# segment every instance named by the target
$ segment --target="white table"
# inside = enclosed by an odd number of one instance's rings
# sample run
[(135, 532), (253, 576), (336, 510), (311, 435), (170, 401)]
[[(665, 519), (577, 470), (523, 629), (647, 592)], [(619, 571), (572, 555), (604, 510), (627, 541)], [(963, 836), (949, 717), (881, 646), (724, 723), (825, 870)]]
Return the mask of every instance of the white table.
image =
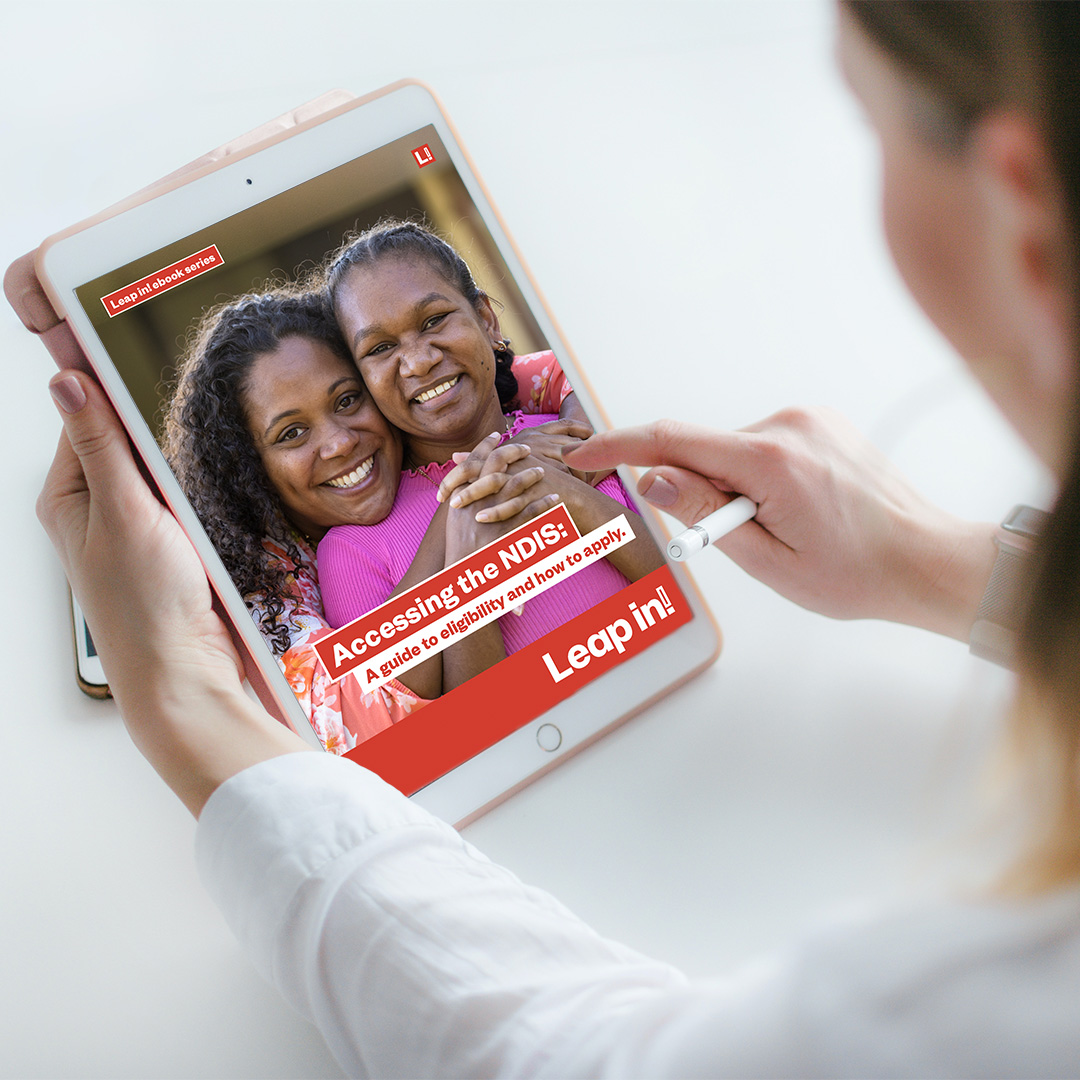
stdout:
[[(1046, 499), (1046, 482), (900, 288), (877, 230), (875, 148), (831, 66), (829, 8), (816, 2), (314, 3), (22, 4), (4, 9), (3, 261), (222, 141), (336, 85), (361, 93), (408, 74), (424, 78), (441, 94), (550, 303), (617, 425), (668, 415), (736, 427), (792, 402), (831, 403), (851, 415), (933, 498), (970, 517), (998, 519), (1014, 501)], [(704, 975), (785, 940), (824, 907), (855, 893), (896, 887), (952, 814), (960, 771), (992, 730), (985, 703), (1000, 700), (1007, 682), (956, 643), (891, 625), (828, 622), (787, 604), (711, 551), (693, 566), (727, 636), (722, 660), (712, 670), (467, 829), (471, 840), (614, 936)], [(317, 1033), (252, 972), (202, 891), (193, 868), (190, 818), (129, 744), (113, 704), (88, 701), (74, 687), (64, 577), (32, 510), (60, 425), (44, 387), (51, 362), (5, 307), (0, 314), (5, 374), (2, 485), (10, 545), (6, 576), (7, 642), (0, 770), (5, 822), (0, 835), (0, 1074), (7, 1076), (334, 1076), (338, 1071)]]

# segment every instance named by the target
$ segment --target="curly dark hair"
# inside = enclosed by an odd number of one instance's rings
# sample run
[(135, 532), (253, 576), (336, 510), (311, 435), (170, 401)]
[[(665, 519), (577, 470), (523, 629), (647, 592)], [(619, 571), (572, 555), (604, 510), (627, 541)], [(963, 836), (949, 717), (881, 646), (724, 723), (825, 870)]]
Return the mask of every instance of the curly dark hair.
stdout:
[[(266, 472), (250, 434), (242, 403), (247, 378), (257, 355), (274, 351), (286, 337), (300, 336), (316, 340), (351, 362), (351, 356), (320, 293), (282, 290), (235, 299), (204, 314), (194, 330), (181, 361), (174, 390), (165, 409), (162, 449), (180, 484), (248, 607), (261, 609), (259, 628), (277, 656), (289, 649), (289, 628), (280, 621), (293, 594), (289, 579), (291, 570), (300, 567), (301, 555), (283, 505)], [(293, 566), (281, 565), (262, 545), (266, 537), (279, 542)]]
[[(424, 260), (475, 307), (488, 296), (476, 283), (468, 266), (455, 249), (426, 225), (414, 221), (385, 219), (361, 233), (348, 236), (340, 248), (328, 257), (325, 274), (327, 299), (331, 307), (335, 306), (336, 298), (349, 271), (358, 266), (371, 266), (386, 257), (410, 257)], [(493, 350), (496, 362), (495, 383), (501, 406), (507, 412), (517, 401), (518, 385), (512, 371), (514, 355), (508, 344)]]

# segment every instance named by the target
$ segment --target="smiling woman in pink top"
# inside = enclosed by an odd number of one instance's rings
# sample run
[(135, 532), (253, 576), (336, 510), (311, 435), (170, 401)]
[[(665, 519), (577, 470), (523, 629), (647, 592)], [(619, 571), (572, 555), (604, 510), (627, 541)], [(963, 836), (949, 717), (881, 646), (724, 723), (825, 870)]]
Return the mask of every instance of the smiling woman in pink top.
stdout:
[[(373, 227), (341, 250), (328, 271), (328, 290), (340, 326), (366, 384), (381, 412), (404, 435), (405, 467), (392, 512), (378, 525), (332, 527), (318, 546), (318, 560), (327, 617), (336, 627), (363, 615), (392, 596), (423, 542), (431, 543), (441, 531), (433, 523), (449, 509), (439, 501), (438, 488), (454, 467), (453, 454), (471, 451), (486, 439), (503, 442), (555, 417), (508, 411), (517, 389), (508, 374), (512, 357), (489, 298), (477, 287), (466, 264), (452, 248), (429, 230), (412, 222), (390, 222)], [(638, 540), (526, 603), (520, 615), (509, 614), (499, 620), (507, 652), (519, 650), (663, 563), (617, 476), (607, 476), (595, 488), (546, 458), (529, 456), (511, 466), (510, 471), (546, 467), (543, 476), (530, 493), (533, 499), (549, 494), (552, 504), (563, 501), (582, 534), (621, 514), (626, 514)], [(443, 561), (448, 566), (500, 534), (474, 514), (448, 514)]]

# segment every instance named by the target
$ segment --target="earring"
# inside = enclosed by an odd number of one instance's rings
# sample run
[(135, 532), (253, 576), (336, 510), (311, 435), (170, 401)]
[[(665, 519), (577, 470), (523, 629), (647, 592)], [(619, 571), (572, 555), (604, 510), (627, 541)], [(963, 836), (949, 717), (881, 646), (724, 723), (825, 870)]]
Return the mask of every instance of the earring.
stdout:
[(512, 353), (511, 345), (512, 343), (510, 338), (503, 338), (496, 341), (493, 345), (494, 351), (497, 353)]

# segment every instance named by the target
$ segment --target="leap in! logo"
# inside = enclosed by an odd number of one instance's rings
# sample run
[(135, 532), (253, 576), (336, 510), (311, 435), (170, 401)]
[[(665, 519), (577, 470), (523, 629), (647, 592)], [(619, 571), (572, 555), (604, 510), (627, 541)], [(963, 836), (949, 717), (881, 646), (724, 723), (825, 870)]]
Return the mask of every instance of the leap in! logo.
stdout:
[(412, 150), (412, 154), (419, 167), (422, 168), (436, 160), (428, 144), (424, 145)]

